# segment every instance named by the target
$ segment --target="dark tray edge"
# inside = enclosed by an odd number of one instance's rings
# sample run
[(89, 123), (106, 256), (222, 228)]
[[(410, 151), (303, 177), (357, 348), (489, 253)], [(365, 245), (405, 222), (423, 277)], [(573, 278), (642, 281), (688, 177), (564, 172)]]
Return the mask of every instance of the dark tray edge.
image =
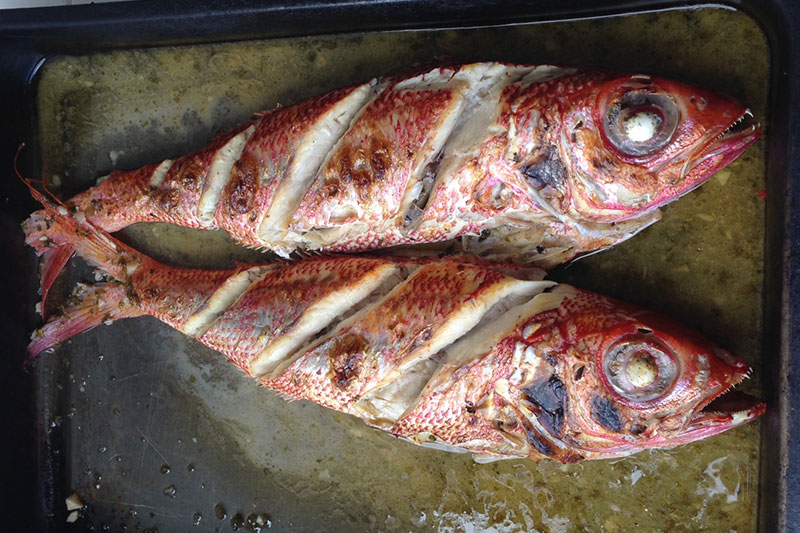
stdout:
[[(315, 2), (277, 3), (233, 1), (225, 2), (123, 3), (5, 11), (0, 22), (0, 65), (6, 76), (0, 82), (0, 118), (5, 126), (0, 133), (0, 148), (10, 162), (20, 141), (33, 138), (35, 124), (30, 120), (33, 89), (31, 82), (45, 58), (57, 54), (137, 46), (180, 44), (366, 30), (477, 26), (566, 19), (699, 5), (679, 2), (625, 2), (614, 4), (600, 1), (530, 2), (522, 9), (512, 1), (442, 3), (414, 0), (389, 4), (361, 2)], [(795, 66), (798, 60), (797, 45), (792, 36), (800, 33), (800, 7), (789, 0), (751, 1), (719, 3), (748, 13), (763, 29), (772, 51), (770, 109), (782, 111), (771, 117), (767, 163), (766, 262), (764, 293), (764, 396), (770, 407), (763, 423), (762, 438), (759, 531), (792, 531), (800, 529), (800, 473), (789, 467), (800, 462), (800, 447), (790, 445), (799, 435), (792, 412), (800, 407), (800, 388), (791, 386), (793, 369), (800, 363), (800, 316), (792, 302), (800, 302), (800, 236), (800, 200), (793, 186), (800, 168), (800, 156), (793, 148), (800, 139), (800, 109), (791, 105), (796, 99), (800, 75)], [(33, 381), (43, 373), (23, 373), (17, 357), (6, 357), (2, 384), (15, 419), (13, 434), (6, 442), (9, 471), (5, 478), (18, 480), (5, 499), (18, 511), (12, 519), (36, 530), (61, 529), (54, 519), (64, 496), (44, 481), (58, 472), (59, 459), (53, 444), (59, 437), (43, 425)], [(17, 230), (17, 224), (35, 206), (11, 172), (1, 184), (4, 207), (0, 213), (0, 229), (9, 248), (3, 265), (5, 301), (18, 303), (32, 292), (22, 273), (32, 266)], [(28, 331), (34, 326), (35, 316), (15, 316), (16, 309), (6, 303), (2, 325), (10, 355), (23, 353)], [(20, 168), (35, 169), (32, 149), (20, 156)], [(20, 476), (35, 470), (39, 476)], [(298, 32), (297, 20), (302, 20), (302, 32)]]

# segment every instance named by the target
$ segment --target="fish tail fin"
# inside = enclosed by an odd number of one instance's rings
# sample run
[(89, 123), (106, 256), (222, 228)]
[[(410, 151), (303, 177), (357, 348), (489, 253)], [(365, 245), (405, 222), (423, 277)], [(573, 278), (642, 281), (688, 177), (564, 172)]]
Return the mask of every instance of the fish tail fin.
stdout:
[(46, 301), (49, 290), (52, 286), (58, 276), (74, 253), (74, 248), (70, 245), (66, 244), (64, 245), (47, 249), (42, 254), (43, 262), (41, 276), (41, 310), (42, 318), (46, 320)]
[(72, 212), (45, 187), (45, 194), (33, 187), (33, 181), (24, 178), (17, 169), (15, 157), (14, 167), (18, 177), (28, 188), (33, 198), (43, 205), (43, 209), (34, 213), (22, 224), (27, 243), (44, 257), (42, 288), (42, 312), (44, 317), (44, 302), (51, 285), (75, 251), (90, 264), (103, 270), (118, 280), (96, 285), (77, 284), (68, 300), (69, 304), (32, 334), (28, 350), (30, 363), (37, 354), (73, 336), (110, 320), (139, 316), (143, 314), (135, 298), (128, 295), (126, 280), (131, 266), (139, 263), (143, 256), (87, 222), (82, 212)]
[(42, 204), (44, 208), (32, 214), (23, 224), (27, 243), (37, 250), (40, 255), (45, 255), (45, 268), (43, 274), (48, 277), (43, 280), (43, 296), (60, 270), (74, 251), (91, 265), (100, 268), (118, 280), (126, 279), (130, 266), (141, 261), (142, 255), (113, 238), (87, 221), (84, 214), (80, 211), (73, 213), (57, 200), (52, 200), (36, 189), (29, 180), (22, 179), (34, 198)]
[[(88, 253), (86, 259), (117, 277), (110, 263), (119, 259), (118, 247), (110, 236), (96, 229), (86, 221), (85, 216), (79, 209), (70, 209), (52, 193), (48, 190), (44, 180), (33, 180), (23, 177), (17, 166), (17, 161), (24, 144), (20, 144), (14, 160), (14, 169), (17, 176), (28, 188), (31, 194), (44, 207), (29, 216), (22, 224), (26, 243), (34, 249), (43, 259), (41, 278), (41, 305), (42, 317), (46, 318), (46, 299), (50, 289), (60, 273), (76, 250), (75, 242), (81, 240), (85, 252), (93, 248), (95, 253)], [(44, 194), (32, 185), (37, 182), (44, 190)]]
[[(52, 246), (46, 232), (48, 228), (46, 210), (41, 210), (32, 214), (23, 224), (26, 236), (26, 243), (33, 248), (43, 258), (41, 276), (41, 311), (42, 319), (46, 318), (47, 309), (46, 301), (49, 290), (73, 254), (75, 249), (70, 245)], [(21, 181), (32, 190), (32, 181), (24, 178), (18, 168), (18, 160), (25, 143), (21, 143), (18, 147), (13, 163), (14, 171)], [(57, 203), (57, 197), (48, 190), (44, 179), (38, 181), (46, 192)]]
[(47, 293), (74, 253), (74, 247), (68, 243), (59, 245), (55, 243), (58, 237), (54, 237), (53, 221), (46, 208), (31, 214), (22, 224), (25, 235), (26, 243), (35, 250), (42, 259), (41, 280), (41, 306), (43, 319), (45, 316)]
[(123, 318), (129, 318), (144, 314), (137, 305), (136, 300), (128, 295), (126, 287), (123, 283), (112, 281), (112, 282), (95, 285), (78, 284), (68, 299), (71, 303), (50, 319), (40, 328), (33, 332), (28, 348), (29, 357), (27, 362), (30, 363), (39, 353), (76, 335), (101, 324)]

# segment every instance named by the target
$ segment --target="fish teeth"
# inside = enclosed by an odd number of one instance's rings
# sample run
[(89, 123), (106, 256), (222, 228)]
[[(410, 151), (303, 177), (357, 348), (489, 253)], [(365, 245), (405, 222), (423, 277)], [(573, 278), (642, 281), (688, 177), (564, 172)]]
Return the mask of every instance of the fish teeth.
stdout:
[(719, 141), (723, 138), (731, 134), (732, 130), (733, 130), (747, 119), (750, 119), (754, 117), (754, 115), (748, 107), (741, 116), (732, 123), (724, 130), (715, 137), (707, 146), (713, 145), (715, 143)]
[(716, 141), (728, 134), (734, 129), (745, 121), (754, 117), (754, 115), (748, 107), (741, 116), (737, 119), (717, 137), (714, 141)]

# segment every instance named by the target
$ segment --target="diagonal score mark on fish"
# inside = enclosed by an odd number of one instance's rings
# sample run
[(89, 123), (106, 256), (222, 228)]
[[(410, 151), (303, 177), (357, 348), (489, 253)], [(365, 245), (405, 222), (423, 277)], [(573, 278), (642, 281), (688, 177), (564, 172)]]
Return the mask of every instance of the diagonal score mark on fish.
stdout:
[(708, 437), (746, 423), (765, 413), (765, 403), (744, 394), (727, 391), (747, 377), (749, 367), (682, 325), (662, 315), (568, 286), (540, 280), (544, 272), (534, 267), (494, 264), (461, 255), (447, 258), (323, 257), (215, 271), (184, 269), (164, 265), (132, 249), (34, 191), (45, 206), (41, 218), (47, 220), (54, 245), (71, 245), (79, 256), (114, 279), (103, 284), (78, 286), (66, 308), (33, 334), (29, 350), (32, 356), (89, 328), (121, 318), (151, 315), (218, 351), (255, 380), (291, 399), (304, 399), (363, 419), (367, 424), (417, 444), (471, 453), (480, 461), (520, 457), (568, 462), (625, 456), (648, 448), (669, 447)]
[[(102, 230), (113, 232), (136, 222), (161, 221), (201, 229), (225, 229), (236, 240), (250, 247), (272, 250), (285, 257), (296, 251), (354, 252), (397, 246), (437, 243), (491, 259), (530, 263), (546, 269), (583, 254), (610, 247), (634, 235), (660, 218), (659, 207), (696, 187), (733, 160), (761, 136), (759, 126), (745, 105), (706, 90), (654, 76), (548, 66), (531, 66), (488, 62), (418, 69), (327, 93), (292, 105), (262, 113), (256, 121), (223, 133), (194, 153), (127, 171), (115, 171), (98, 185), (69, 200), (66, 204)], [(44, 293), (70, 253), (53, 249), (46, 225), (36, 223), (42, 213), (31, 215), (28, 243), (48, 256)]]

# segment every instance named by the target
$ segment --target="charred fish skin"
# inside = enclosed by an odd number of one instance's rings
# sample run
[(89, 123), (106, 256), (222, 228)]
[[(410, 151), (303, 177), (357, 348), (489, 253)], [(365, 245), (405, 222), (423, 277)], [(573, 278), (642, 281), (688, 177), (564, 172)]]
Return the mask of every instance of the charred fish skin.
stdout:
[(54, 245), (71, 244), (81, 257), (116, 281), (78, 288), (63, 313), (53, 317), (32, 335), (31, 356), (87, 329), (118, 319), (150, 314), (226, 355), (230, 361), (261, 383), (292, 399), (304, 399), (362, 418), (367, 424), (418, 444), (472, 453), (481, 461), (520, 457), (568, 462), (624, 456), (645, 449), (677, 445), (714, 435), (762, 415), (766, 405), (745, 395), (726, 403), (724, 393), (746, 377), (750, 368), (681, 325), (661, 315), (565, 285), (537, 280), (534, 270), (463, 258), (393, 260), (385, 257), (323, 257), (218, 271), (184, 269), (166, 266), (122, 244), (77, 216), (49, 205), (46, 209)]
[[(659, 219), (659, 207), (691, 190), (734, 159), (761, 136), (759, 128), (744, 105), (706, 90), (652, 76), (547, 66), (479, 63), (425, 68), (339, 90), (262, 114), (256, 121), (222, 134), (193, 154), (126, 172), (116, 171), (100, 184), (67, 202), (98, 227), (110, 232), (137, 221), (163, 221), (203, 229), (225, 228), (240, 243), (287, 256), (297, 250), (352, 252), (399, 246), (460, 240), (464, 250), (491, 258), (530, 262), (548, 268), (578, 255), (618, 244)], [(29, 244), (43, 251), (38, 239), (48, 237), (45, 230), (30, 234)]]

